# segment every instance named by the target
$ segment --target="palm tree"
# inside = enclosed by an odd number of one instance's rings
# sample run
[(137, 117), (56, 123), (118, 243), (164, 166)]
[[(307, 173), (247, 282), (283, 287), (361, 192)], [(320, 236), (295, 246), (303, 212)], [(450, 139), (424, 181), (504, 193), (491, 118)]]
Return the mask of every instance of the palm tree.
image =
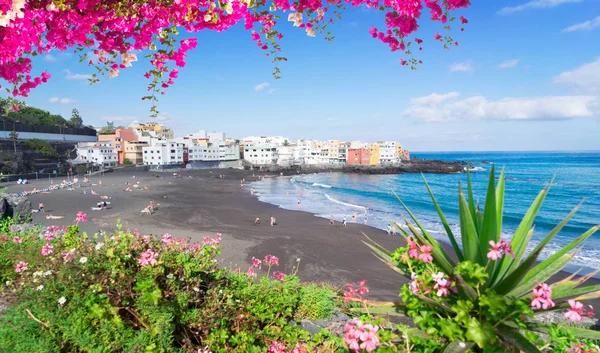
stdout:
[(14, 150), (15, 154), (17, 152), (16, 149), (16, 141), (18, 138), (18, 133), (16, 131), (12, 131), (9, 136), (11, 137), (9, 138), (13, 140)]
[(286, 147), (287, 147), (291, 144), (287, 141), (289, 140), (284, 140), (283, 146)]

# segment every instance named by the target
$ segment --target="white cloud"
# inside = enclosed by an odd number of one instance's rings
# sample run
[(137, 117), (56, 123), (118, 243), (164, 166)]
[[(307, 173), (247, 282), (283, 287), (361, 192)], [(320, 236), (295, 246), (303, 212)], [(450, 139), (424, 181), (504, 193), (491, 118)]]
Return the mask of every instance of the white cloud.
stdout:
[(68, 80), (84, 80), (91, 79), (92, 77), (92, 75), (86, 74), (75, 74), (70, 71), (71, 70), (66, 69), (65, 71), (64, 69), (66, 76), (64, 77)]
[(563, 72), (553, 78), (553, 82), (556, 83), (572, 85), (587, 92), (600, 93), (600, 56), (596, 60), (596, 61), (582, 65), (570, 71)]
[[(509, 97), (494, 101), (489, 100), (482, 96), (474, 96), (459, 100), (456, 92), (441, 95), (433, 94), (429, 96), (412, 99), (409, 106), (402, 114), (403, 116), (417, 118), (427, 121), (477, 120), (481, 119), (492, 120), (531, 120), (536, 119), (540, 120), (582, 118), (600, 115), (600, 97), (592, 96), (548, 96), (525, 98), (515, 98)], [(442, 99), (431, 97), (444, 97)]]
[(277, 90), (273, 88), (268, 90), (268, 94), (271, 94), (275, 92)]
[(589, 31), (595, 28), (600, 27), (600, 15), (592, 20), (587, 21), (573, 25), (564, 29), (563, 32), (571, 32), (576, 31), (585, 30)]
[(516, 67), (518, 64), (520, 60), (518, 59), (511, 59), (513, 60), (509, 60), (505, 61), (498, 66), (499, 69), (503, 69)]
[(264, 82), (259, 84), (255, 86), (254, 87), (255, 91), (261, 91), (268, 87), (270, 83)]
[(526, 3), (512, 7), (505, 7), (498, 11), (497, 14), (502, 15), (507, 15), (529, 9), (536, 9), (551, 8), (567, 3), (578, 3), (584, 0), (533, 0)]
[(449, 66), (450, 73), (451, 72), (463, 72), (472, 71), (471, 60), (469, 60), (467, 61), (453, 64)]
[(68, 98), (51, 97), (48, 101), (53, 104), (71, 104), (76, 102), (76, 100)]
[(44, 61), (49, 62), (55, 62), (58, 60), (55, 57), (50, 54), (48, 54), (44, 56)]

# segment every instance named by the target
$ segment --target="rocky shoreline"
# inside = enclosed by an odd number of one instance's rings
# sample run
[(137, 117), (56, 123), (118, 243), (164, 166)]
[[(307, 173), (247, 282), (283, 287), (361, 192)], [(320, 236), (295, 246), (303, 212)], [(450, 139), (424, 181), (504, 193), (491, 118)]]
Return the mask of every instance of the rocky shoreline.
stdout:
[(414, 159), (412, 160), (404, 161), (400, 164), (386, 165), (352, 165), (342, 164), (299, 166), (268, 166), (254, 167), (254, 169), (262, 172), (273, 173), (277, 173), (287, 175), (316, 173), (323, 172), (336, 172), (366, 174), (392, 174), (415, 173), (452, 174), (463, 172), (465, 167), (466, 163), (457, 161), (428, 160), (422, 159)]

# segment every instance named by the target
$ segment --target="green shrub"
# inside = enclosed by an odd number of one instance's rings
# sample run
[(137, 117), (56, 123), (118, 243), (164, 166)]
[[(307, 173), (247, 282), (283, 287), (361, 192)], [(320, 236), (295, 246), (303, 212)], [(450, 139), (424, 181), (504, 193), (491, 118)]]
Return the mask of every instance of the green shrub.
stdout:
[(25, 140), (25, 145), (30, 149), (36, 151), (40, 153), (45, 157), (50, 158), (58, 158), (58, 153), (55, 149), (49, 142), (42, 140), (33, 138), (35, 139), (29, 139)]
[[(336, 351), (340, 340), (323, 335), (313, 339), (298, 326), (289, 325), (289, 321), (311, 318), (328, 318), (336, 307), (337, 297), (332, 289), (325, 286), (301, 284), (295, 275), (284, 276), (277, 272), (277, 280), (269, 277), (271, 264), (266, 276), (257, 280), (253, 275), (255, 266), (247, 273), (220, 269), (215, 258), (219, 253), (219, 236), (204, 239), (203, 244), (191, 244), (182, 238), (174, 238), (167, 234), (160, 239), (122, 230), (120, 225), (115, 233), (91, 237), (80, 233), (78, 224), (87, 219), (81, 212), (74, 223), (63, 231), (56, 227), (48, 227), (44, 233), (10, 234), (0, 239), (0, 290), (13, 298), (18, 304), (10, 307), (0, 319), (0, 352), (197, 352), (208, 346), (212, 352), (266, 352), (273, 342), (282, 342), (291, 348), (298, 344), (312, 351), (327, 346)], [(21, 271), (25, 262), (28, 270)]]
[(133, 163), (130, 159), (126, 158), (123, 161), (123, 165), (128, 166), (134, 165), (133, 164)]

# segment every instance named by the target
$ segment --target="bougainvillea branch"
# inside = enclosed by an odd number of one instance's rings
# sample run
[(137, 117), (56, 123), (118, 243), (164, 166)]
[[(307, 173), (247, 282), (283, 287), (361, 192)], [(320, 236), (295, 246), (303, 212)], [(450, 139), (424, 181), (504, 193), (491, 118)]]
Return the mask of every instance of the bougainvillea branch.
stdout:
[[(328, 41), (334, 39), (327, 27), (339, 18), (345, 6), (370, 8), (384, 13), (385, 29), (370, 28), (369, 32), (373, 37), (388, 45), (392, 51), (402, 51), (401, 64), (414, 69), (422, 62), (415, 58), (411, 49), (411, 42), (422, 50), (423, 39), (410, 37), (418, 28), (423, 11), (429, 10), (431, 21), (440, 21), (449, 32), (453, 10), (470, 6), (470, 0), (271, 0), (150, 0), (0, 0), (0, 78), (8, 83), (7, 91), (13, 96), (27, 96), (31, 90), (51, 77), (46, 71), (34, 77), (31, 58), (51, 51), (72, 49), (80, 55), (80, 60), (97, 69), (90, 80), (94, 84), (103, 75), (113, 78), (138, 59), (138, 53), (151, 62), (152, 68), (144, 76), (151, 81), (148, 87), (149, 94), (142, 99), (152, 101), (152, 113), (157, 114), (156, 106), (157, 96), (174, 83), (179, 73), (177, 67), (185, 66), (186, 53), (197, 46), (197, 38), (178, 39), (181, 30), (190, 33), (206, 30), (222, 32), (242, 21), (259, 48), (265, 50), (275, 65), (274, 78), (280, 78), (279, 62), (288, 60), (280, 55), (281, 49), (279, 42), (284, 36), (276, 29), (279, 21), (291, 22), (312, 37), (322, 33)], [(443, 43), (445, 48), (459, 43), (437, 33), (432, 38)], [(469, 22), (461, 15), (461, 26)]]

